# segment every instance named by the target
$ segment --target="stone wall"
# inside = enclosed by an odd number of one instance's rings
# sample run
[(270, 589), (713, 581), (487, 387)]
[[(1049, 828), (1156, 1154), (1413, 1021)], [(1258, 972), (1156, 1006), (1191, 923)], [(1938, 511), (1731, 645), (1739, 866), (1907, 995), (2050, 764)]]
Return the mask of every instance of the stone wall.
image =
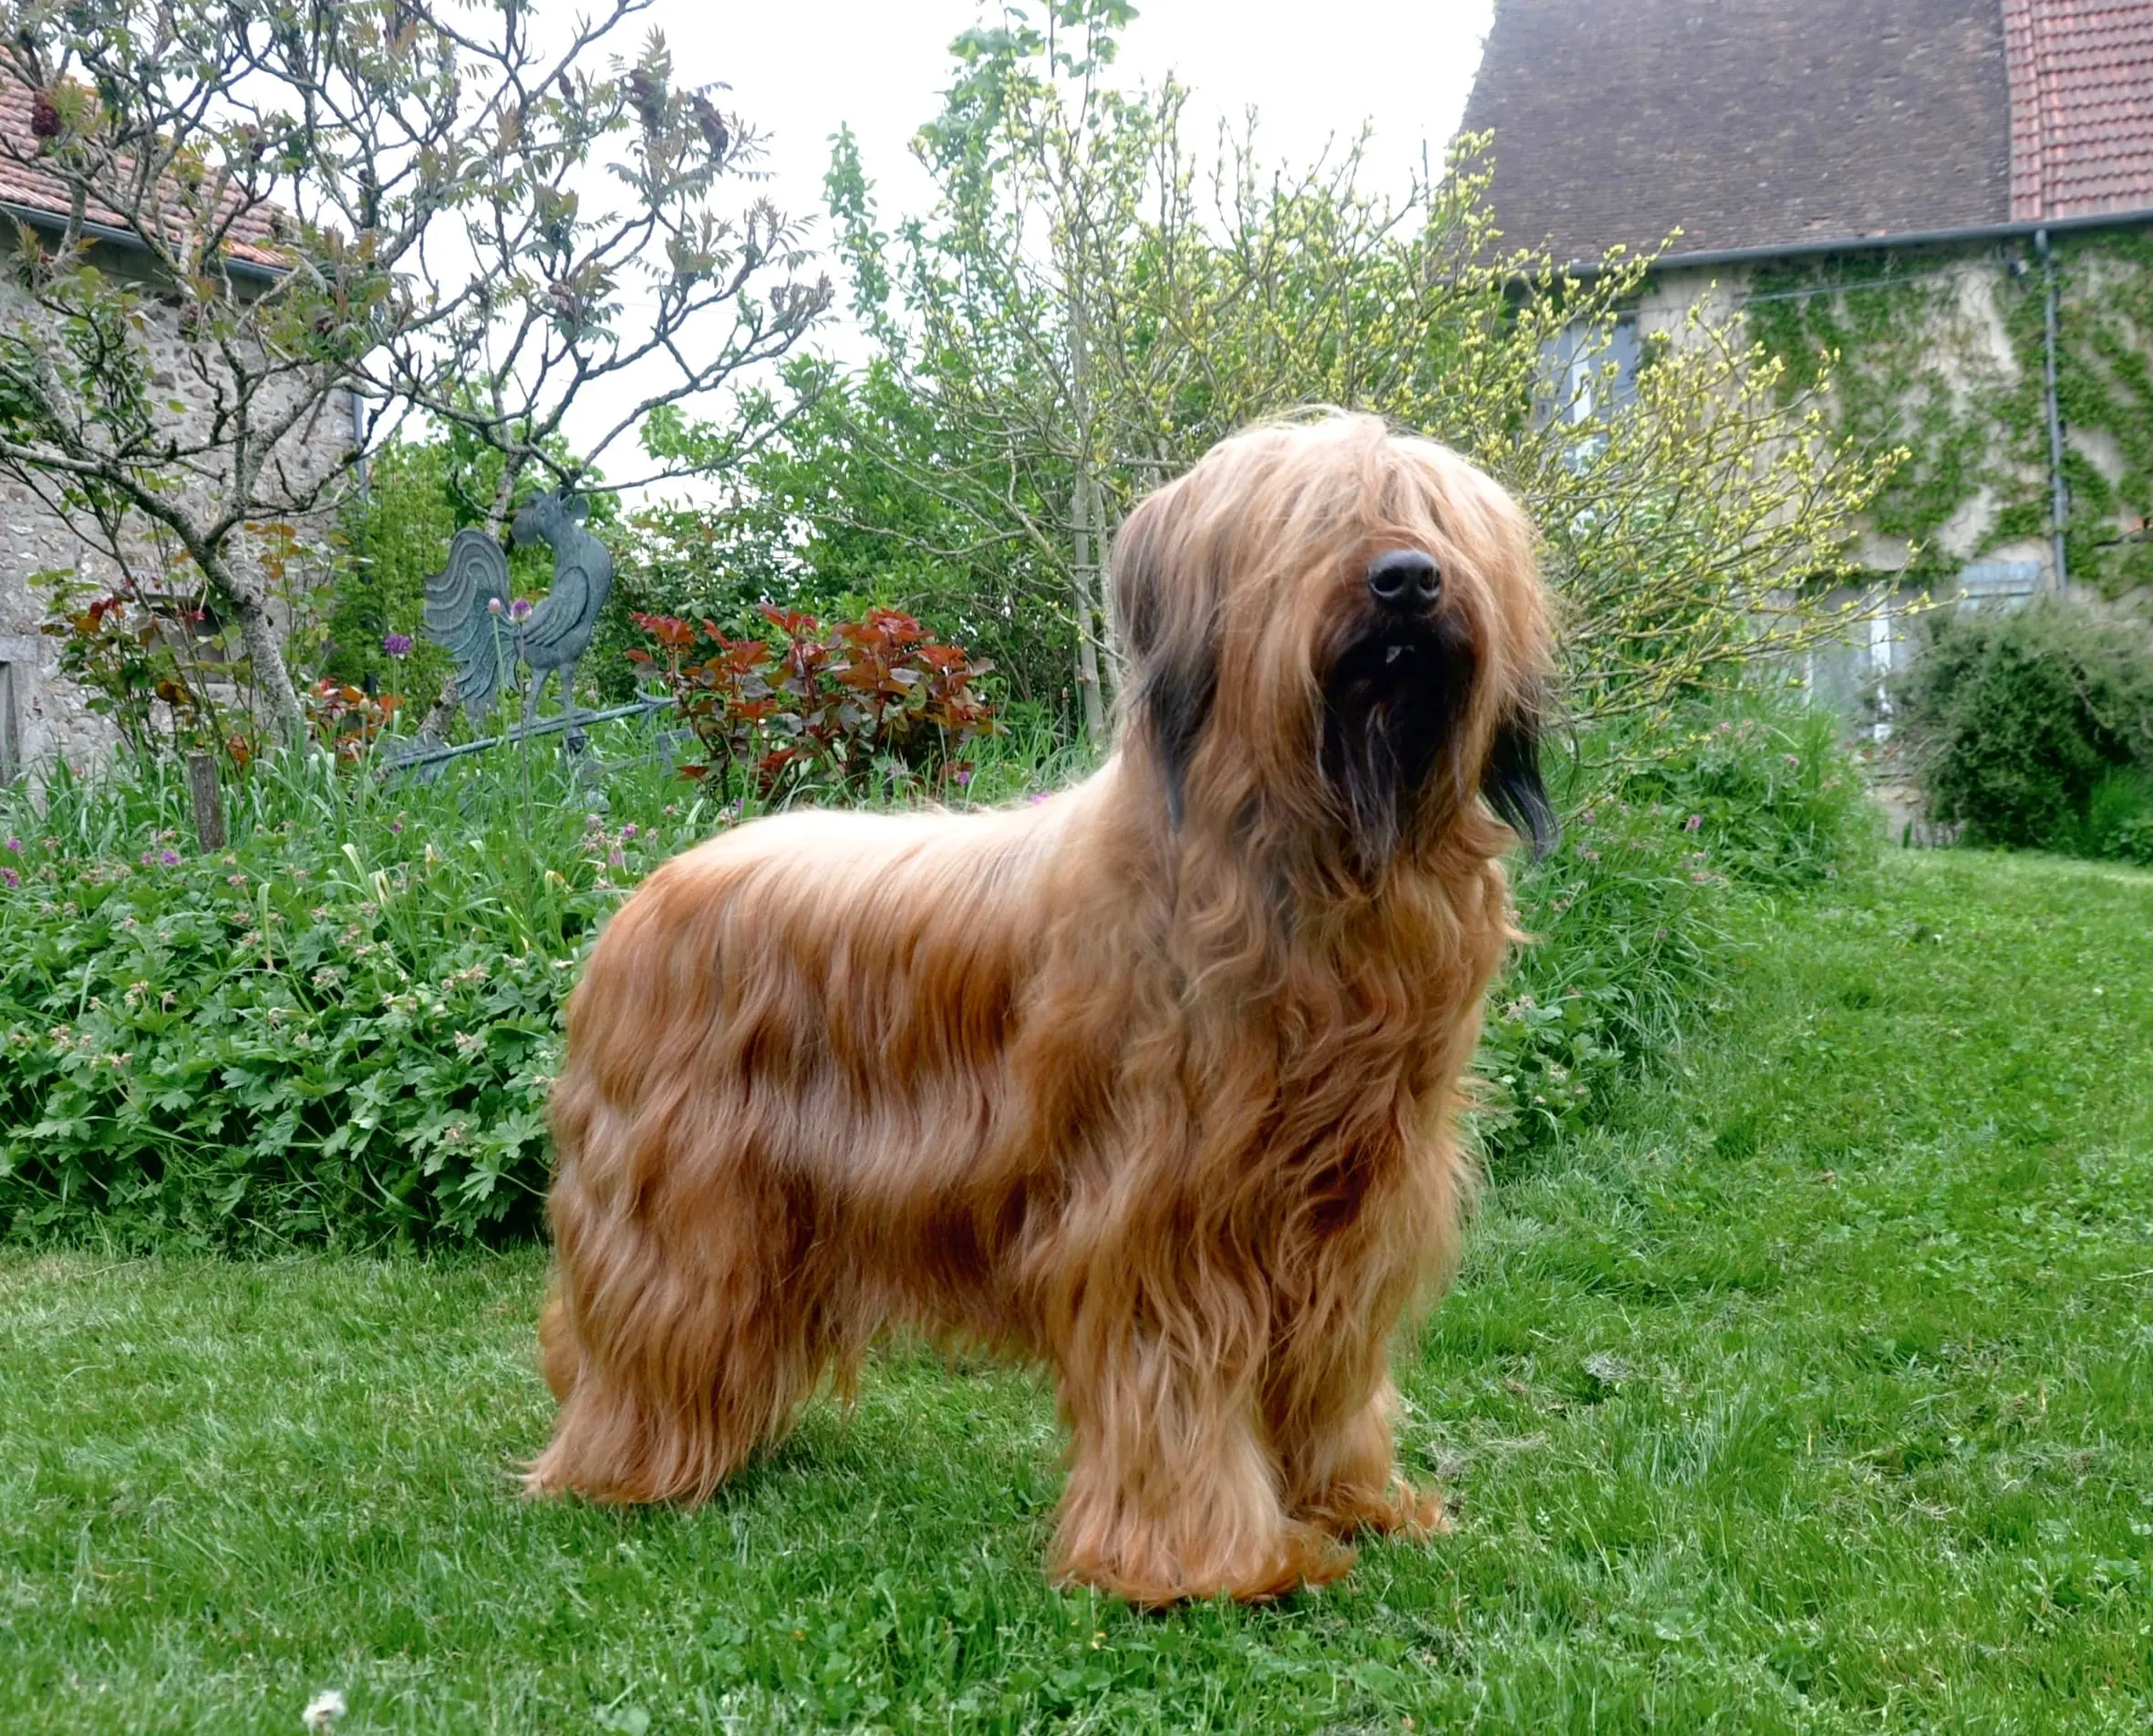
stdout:
[[(115, 574), (112, 563), (83, 542), (23, 483), (0, 480), (0, 780), (58, 757), (79, 768), (109, 749), (116, 739), (110, 725), (89, 709), (84, 694), (59, 673), (59, 640), (40, 631), (47, 606), (31, 576), (54, 570), (72, 571), (90, 584), (109, 585)], [(301, 426), (285, 444), (288, 460), (311, 476), (339, 467), (354, 443), (356, 403), (341, 391), (328, 399), (310, 426)], [(175, 311), (147, 300), (154, 384), (160, 393), (188, 400), (196, 413), (207, 410), (210, 389), (182, 367), (185, 347), (178, 336)], [(17, 325), (29, 316), (26, 302), (11, 282), (0, 283), (0, 321)], [(318, 538), (326, 534), (334, 508), (324, 505), (298, 525), (304, 535)], [(12, 243), (0, 245), (0, 265), (5, 265)]]

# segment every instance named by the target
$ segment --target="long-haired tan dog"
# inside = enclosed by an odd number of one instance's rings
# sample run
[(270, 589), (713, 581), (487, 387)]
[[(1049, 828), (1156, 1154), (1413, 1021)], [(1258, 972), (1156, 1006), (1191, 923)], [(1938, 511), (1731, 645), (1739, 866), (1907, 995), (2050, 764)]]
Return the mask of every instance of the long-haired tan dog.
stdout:
[(554, 1096), (556, 1283), (542, 1328), (545, 1371), (562, 1409), (531, 1486), (612, 1503), (703, 1498), (788, 1426), (826, 1370), (846, 1381), (864, 1346), (893, 1322), (1044, 1359), (1072, 1439), (1052, 1571), (1147, 1604), (1210, 1595), (1258, 1599), (1342, 1573), (1351, 1533), (1440, 1529), (1441, 1502), (1395, 1473), (1387, 1342), (1411, 1301), (1453, 1261), (1469, 1179), (1448, 1116), (1506, 939), (1504, 816), (1543, 846), (1552, 832), (1533, 735), (1548, 638), (1527, 523), (1502, 490), (1450, 451), (1363, 418), (1339, 417), (1235, 437), (1133, 511), (1113, 548), (1113, 594), (1130, 663), (1116, 752), (1089, 781), (1042, 804), (974, 815), (792, 812), (726, 833), (659, 869), (607, 926), (570, 1006), (568, 1059)]

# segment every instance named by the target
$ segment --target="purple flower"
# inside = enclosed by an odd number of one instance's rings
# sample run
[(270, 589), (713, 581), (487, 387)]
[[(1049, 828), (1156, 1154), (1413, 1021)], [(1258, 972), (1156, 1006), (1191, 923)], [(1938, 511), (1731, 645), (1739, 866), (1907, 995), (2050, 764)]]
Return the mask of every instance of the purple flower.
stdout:
[(1685, 822), (1683, 829), (1687, 832), (1693, 833), (1699, 831), (1703, 823), (1703, 817), (1701, 813), (1692, 813)]
[(180, 856), (169, 848), (158, 852), (158, 861), (167, 867), (179, 865), (181, 862)]
[(624, 842), (634, 840), (638, 833), (639, 829), (636, 824), (631, 822), (623, 826), (619, 835)]
[(530, 599), (518, 597), (511, 604), (509, 613), (512, 620), (520, 624), (528, 620), (533, 611), (533, 606)]
[(972, 775), (969, 770), (964, 770), (960, 769), (954, 773), (955, 781), (961, 787), (968, 785)]
[(0, 879), (10, 890), (19, 888), (21, 882), (20, 874), (12, 867), (0, 865)]
[(19, 838), (12, 835), (5, 839), (4, 847), (8, 851), (18, 854), (22, 852), (23, 847)]
[(414, 646), (413, 637), (409, 635), (392, 633), (385, 636), (382, 643), (384, 652), (392, 658), (400, 658), (409, 655)]

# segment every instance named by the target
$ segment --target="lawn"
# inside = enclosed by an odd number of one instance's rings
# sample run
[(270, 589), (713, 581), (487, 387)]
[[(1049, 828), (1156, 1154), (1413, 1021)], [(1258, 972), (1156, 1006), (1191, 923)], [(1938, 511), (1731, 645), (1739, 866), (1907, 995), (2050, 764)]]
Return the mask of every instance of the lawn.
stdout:
[(1154, 1617), (1045, 1587), (1040, 1567), (1058, 1477), (1052, 1407), (1036, 1378), (892, 1351), (872, 1365), (851, 1416), (820, 1402), (792, 1446), (699, 1512), (616, 1514), (518, 1500), (513, 1468), (543, 1442), (549, 1406), (530, 1359), (543, 1263), (536, 1253), (441, 1263), (139, 1261), (18, 1253), (0, 1258), (0, 1730), (292, 1731), (317, 1689), (347, 1695), (342, 1731), (1069, 1730), (1786, 1729), (2145, 1730), (2153, 1711), (2153, 874), (2052, 861), (1892, 856), (1874, 876), (1746, 917), (1739, 981), (1692, 1048), (1594, 1130), (1496, 1177), (1458, 1288), (1402, 1360), (1408, 1457), (1451, 1491), (1459, 1530), (1432, 1548), (1372, 1545), (1341, 1586), (1263, 1610), (1206, 1606)]

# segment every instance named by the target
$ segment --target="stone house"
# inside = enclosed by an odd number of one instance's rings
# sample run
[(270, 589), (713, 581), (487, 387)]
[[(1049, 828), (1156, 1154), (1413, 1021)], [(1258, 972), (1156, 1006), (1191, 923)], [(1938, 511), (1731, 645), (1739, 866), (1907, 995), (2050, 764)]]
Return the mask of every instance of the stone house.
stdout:
[[(1859, 558), (1901, 597), (2011, 600), (2057, 588), (2119, 595), (2153, 577), (2153, 0), (1499, 0), (1463, 127), (1492, 137), (1492, 207), (1507, 245), (1540, 246), (1588, 274), (1620, 254), (1661, 250), (1611, 352), (1625, 371), (1699, 299), (1743, 311), (1749, 332), (1806, 379), (1828, 349), (1842, 428), (1912, 457), (1876, 505)], [(1822, 684), (1862, 686), (1908, 655), (1908, 633), (1887, 619)]]
[[(94, 585), (109, 578), (108, 561), (80, 542), (66, 523), (18, 482), (0, 481), (0, 783), (51, 756), (81, 765), (111, 744), (113, 731), (59, 670), (58, 641), (40, 632), (45, 607), (32, 577), (65, 569)], [(7, 267), (18, 223), (34, 232), (58, 229), (67, 215), (68, 195), (62, 184), (36, 170), (30, 94), (18, 79), (0, 78), (0, 133), (9, 149), (0, 149), (0, 320), (13, 324), (32, 315)], [(294, 464), (323, 472), (341, 465), (364, 436), (364, 405), (356, 394), (339, 394), (326, 413), (294, 433)], [(244, 212), (233, 223), (230, 269), (238, 282), (274, 282), (280, 258), (270, 245), (270, 212)], [(158, 385), (202, 408), (209, 402), (209, 388), (181, 367), (176, 309), (152, 304), (151, 318), (170, 322), (150, 337)], [(98, 240), (103, 269), (150, 281), (148, 258), (117, 220), (98, 224), (94, 209), (88, 229)]]

